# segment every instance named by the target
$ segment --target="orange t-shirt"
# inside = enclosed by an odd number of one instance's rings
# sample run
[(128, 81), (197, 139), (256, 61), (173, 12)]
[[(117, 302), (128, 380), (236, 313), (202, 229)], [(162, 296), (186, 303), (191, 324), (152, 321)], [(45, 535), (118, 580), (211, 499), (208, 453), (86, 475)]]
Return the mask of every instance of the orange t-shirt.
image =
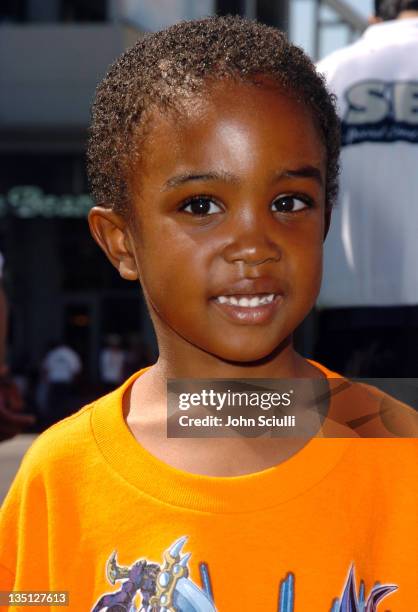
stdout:
[[(4, 504), (0, 524), (0, 591), (68, 591), (70, 608), (42, 605), (42, 609), (81, 611), (135, 611), (159, 601), (152, 610), (243, 612), (302, 612), (357, 611), (355, 600), (374, 602), (369, 611), (413, 612), (418, 606), (418, 440), (410, 439), (315, 438), (287, 461), (258, 473), (235, 477), (213, 477), (194, 475), (172, 468), (143, 449), (134, 438), (123, 419), (122, 397), (139, 372), (118, 389), (44, 432), (28, 451)], [(356, 397), (364, 400), (366, 412), (373, 413), (373, 401), (387, 397), (382, 392), (359, 389)], [(23, 610), (18, 603), (5, 609)], [(338, 376), (319, 366), (329, 376)]]

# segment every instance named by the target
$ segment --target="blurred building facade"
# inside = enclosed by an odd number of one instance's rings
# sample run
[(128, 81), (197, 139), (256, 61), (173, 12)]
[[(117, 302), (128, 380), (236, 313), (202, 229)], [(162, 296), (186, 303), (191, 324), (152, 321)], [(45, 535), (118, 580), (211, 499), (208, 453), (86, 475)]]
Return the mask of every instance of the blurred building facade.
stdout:
[(363, 10), (361, 14), (358, 9), (359, 1), (347, 0), (292, 0), (290, 5), (289, 18), (289, 33), (293, 42), (304, 48), (314, 61), (318, 60), (337, 49), (353, 42), (360, 36), (367, 26), (367, 16), (373, 13), (373, 8), (371, 0), (361, 0)]
[(66, 336), (82, 357), (86, 372), (96, 378), (98, 355), (103, 336), (112, 332), (124, 334), (140, 330), (149, 337), (150, 328), (138, 287), (121, 281), (90, 238), (85, 217), (90, 205), (85, 168), (85, 150), (90, 106), (97, 83), (103, 77), (109, 64), (141, 35), (140, 27), (113, 17), (112, 4), (95, 0), (81, 1), (59, 0), (11, 0), (0, 5), (0, 173), (0, 248), (6, 257), (6, 285), (11, 306), (10, 358), (17, 368), (39, 364), (50, 343)]

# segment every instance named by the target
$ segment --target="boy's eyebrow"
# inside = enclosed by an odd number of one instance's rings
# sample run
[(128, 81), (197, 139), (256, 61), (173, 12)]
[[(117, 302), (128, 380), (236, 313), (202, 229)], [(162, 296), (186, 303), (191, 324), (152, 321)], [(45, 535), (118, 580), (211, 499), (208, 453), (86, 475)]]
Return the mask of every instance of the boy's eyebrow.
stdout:
[(162, 192), (170, 188), (176, 187), (190, 181), (201, 181), (220, 180), (226, 182), (234, 183), (238, 183), (239, 179), (234, 175), (230, 173), (223, 171), (209, 171), (196, 174), (192, 172), (177, 175), (169, 179), (164, 185)]
[[(238, 177), (231, 173), (223, 171), (209, 171), (198, 173), (185, 173), (174, 176), (167, 180), (162, 189), (163, 192), (171, 188), (177, 187), (191, 181), (202, 181), (219, 180), (225, 182), (238, 184), (240, 180)], [(307, 165), (296, 169), (287, 169), (281, 170), (274, 174), (272, 181), (273, 183), (282, 178), (312, 178), (322, 186), (323, 184), (322, 174), (319, 168), (311, 165)]]
[(311, 165), (307, 165), (293, 170), (287, 169), (280, 171), (275, 175), (274, 180), (284, 177), (289, 178), (313, 178), (321, 186), (323, 185), (323, 181), (322, 174), (319, 168)]

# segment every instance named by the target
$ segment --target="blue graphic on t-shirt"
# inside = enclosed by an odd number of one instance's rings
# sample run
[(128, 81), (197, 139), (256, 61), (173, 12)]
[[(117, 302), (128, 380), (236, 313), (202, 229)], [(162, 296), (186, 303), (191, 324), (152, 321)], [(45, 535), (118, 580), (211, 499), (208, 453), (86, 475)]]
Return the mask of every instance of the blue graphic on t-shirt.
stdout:
[[(376, 583), (366, 600), (365, 593), (365, 586), (363, 581), (360, 582), (359, 592), (357, 596), (354, 572), (354, 566), (352, 566), (349, 572), (345, 586), (340, 600), (336, 597), (331, 606), (330, 612), (377, 612), (378, 603), (385, 597), (397, 589), (397, 585), (380, 585), (380, 583)], [(295, 612), (295, 576), (290, 572), (280, 584), (278, 612)]]
[[(112, 587), (119, 583), (118, 589), (100, 596), (93, 607), (92, 612), (163, 612), (216, 612), (216, 604), (208, 565), (203, 562), (198, 563), (201, 587), (189, 578), (189, 561), (192, 553), (184, 554), (182, 549), (188, 538), (184, 535), (163, 552), (163, 564), (155, 563), (145, 558), (136, 560), (132, 565), (124, 566), (119, 564), (116, 551), (111, 554), (106, 565), (106, 576)], [(341, 598), (333, 601), (330, 612), (376, 612), (379, 602), (398, 588), (395, 584), (381, 585), (377, 582), (366, 599), (364, 582), (360, 581), (360, 587), (357, 595), (354, 566), (351, 566)], [(295, 576), (290, 571), (280, 583), (277, 612), (295, 612), (296, 599)]]

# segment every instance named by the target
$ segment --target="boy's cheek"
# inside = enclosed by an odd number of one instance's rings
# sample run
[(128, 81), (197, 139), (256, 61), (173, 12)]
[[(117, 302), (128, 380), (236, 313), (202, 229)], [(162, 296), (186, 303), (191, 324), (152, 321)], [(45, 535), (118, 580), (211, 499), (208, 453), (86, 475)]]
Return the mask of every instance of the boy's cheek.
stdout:
[(292, 260), (289, 270), (289, 281), (291, 289), (291, 293), (299, 300), (307, 304), (308, 309), (314, 304), (319, 293), (322, 280), (322, 259), (322, 249), (313, 248), (315, 249), (308, 249), (304, 252), (303, 256)]

